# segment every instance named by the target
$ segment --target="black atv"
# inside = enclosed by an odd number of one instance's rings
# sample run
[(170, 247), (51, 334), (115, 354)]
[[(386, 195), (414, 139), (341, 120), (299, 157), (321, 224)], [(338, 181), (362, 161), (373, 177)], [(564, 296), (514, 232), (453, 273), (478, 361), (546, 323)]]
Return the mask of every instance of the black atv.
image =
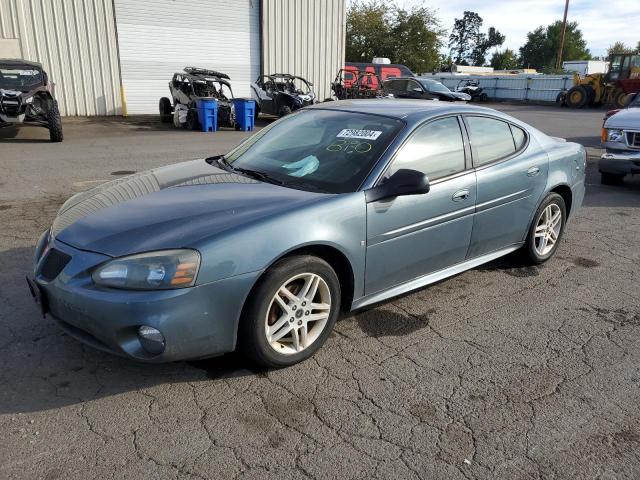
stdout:
[(465, 93), (471, 97), (471, 101), (477, 100), (483, 102), (488, 100), (488, 95), (480, 85), (478, 80), (464, 79), (459, 82), (454, 92)]
[(282, 117), (305, 106), (314, 104), (316, 96), (314, 91), (312, 90), (313, 84), (305, 79), (294, 75), (286, 74), (272, 74), (259, 76), (251, 85), (252, 97), (256, 102), (257, 108), (256, 115), (260, 113)]
[(162, 97), (159, 102), (159, 110), (161, 121), (168, 123), (172, 122), (177, 126), (183, 126), (191, 130), (198, 130), (200, 126), (197, 113), (197, 99), (217, 99), (218, 105), (217, 122), (219, 127), (237, 127), (234, 106), (232, 101), (233, 95), (229, 76), (216, 71), (193, 67), (185, 67), (183, 72), (175, 73), (169, 84), (172, 100), (166, 97)]
[(53, 95), (53, 85), (49, 82), (47, 73), (43, 70), (41, 64), (19, 59), (0, 59), (0, 128), (20, 124), (30, 124), (48, 128), (51, 142), (61, 142), (63, 139), (62, 124), (57, 102)]

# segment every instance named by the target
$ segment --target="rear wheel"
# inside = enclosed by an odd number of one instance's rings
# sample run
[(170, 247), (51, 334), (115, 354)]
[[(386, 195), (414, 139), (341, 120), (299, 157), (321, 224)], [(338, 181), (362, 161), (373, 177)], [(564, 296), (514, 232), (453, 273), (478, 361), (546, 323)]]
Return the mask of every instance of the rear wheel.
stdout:
[(57, 101), (52, 99), (47, 113), (48, 127), (50, 135), (50, 140), (53, 142), (63, 142), (63, 135), (61, 119)]
[(587, 103), (589, 99), (588, 93), (585, 87), (581, 85), (579, 85), (571, 88), (568, 92), (566, 98), (566, 102), (569, 107), (574, 108), (583, 108)]
[(536, 212), (527, 237), (525, 244), (522, 249), (522, 254), (526, 262), (532, 264), (540, 264), (545, 262), (551, 258), (555, 253), (557, 249), (563, 233), (566, 220), (566, 208), (564, 200), (559, 194), (554, 193), (550, 193), (541, 204)]
[(482, 102), (486, 102), (488, 99), (488, 95), (484, 92), (479, 95), (479, 100)]
[(173, 115), (171, 102), (167, 97), (162, 97), (159, 102), (159, 110), (161, 121), (164, 123), (171, 123), (173, 120)]
[(286, 367), (302, 361), (313, 355), (324, 343), (330, 334), (337, 318), (340, 307), (341, 292), (338, 278), (331, 266), (322, 259), (311, 256), (296, 256), (283, 259), (267, 270), (258, 284), (251, 292), (244, 308), (239, 332), (238, 343), (246, 355), (259, 364), (269, 367)]
[(624, 175), (601, 172), (601, 183), (605, 185), (619, 185), (623, 183)]

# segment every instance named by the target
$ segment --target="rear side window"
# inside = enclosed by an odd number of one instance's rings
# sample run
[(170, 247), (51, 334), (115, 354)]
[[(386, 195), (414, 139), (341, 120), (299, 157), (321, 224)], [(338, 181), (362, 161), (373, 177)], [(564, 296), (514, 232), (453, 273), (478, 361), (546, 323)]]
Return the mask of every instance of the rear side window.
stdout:
[(513, 136), (509, 123), (491, 118), (474, 116), (470, 116), (466, 118), (469, 129), (470, 139), (474, 154), (474, 165), (479, 166), (495, 161), (513, 154), (516, 150)]
[(513, 137), (516, 150), (517, 151), (524, 147), (527, 138), (525, 132), (520, 128), (514, 125), (510, 125)]
[(459, 123), (456, 117), (449, 117), (431, 122), (418, 128), (398, 153), (391, 166), (388, 176), (400, 169), (413, 169), (426, 174), (431, 181), (463, 171), (465, 167), (465, 157), (463, 141)]

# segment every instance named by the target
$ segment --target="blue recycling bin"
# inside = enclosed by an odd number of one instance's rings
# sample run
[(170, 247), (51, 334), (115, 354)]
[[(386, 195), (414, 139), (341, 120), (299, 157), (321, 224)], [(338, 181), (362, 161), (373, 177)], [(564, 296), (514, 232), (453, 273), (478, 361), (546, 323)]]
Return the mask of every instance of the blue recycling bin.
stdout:
[(199, 123), (203, 132), (214, 132), (218, 130), (217, 121), (218, 101), (215, 99), (197, 99), (196, 104)]
[(255, 114), (256, 106), (254, 100), (247, 99), (235, 98), (233, 102), (235, 110), (236, 120), (236, 129), (243, 131), (253, 131), (255, 124)]

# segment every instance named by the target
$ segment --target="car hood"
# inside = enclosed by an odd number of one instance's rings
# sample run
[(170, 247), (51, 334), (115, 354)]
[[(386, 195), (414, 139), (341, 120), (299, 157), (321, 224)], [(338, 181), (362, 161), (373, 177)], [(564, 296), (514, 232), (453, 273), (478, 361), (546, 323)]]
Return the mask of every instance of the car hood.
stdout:
[(447, 98), (459, 100), (463, 100), (468, 101), (471, 97), (467, 93), (459, 92), (434, 92), (442, 98)]
[(640, 108), (629, 108), (620, 111), (609, 117), (605, 123), (605, 127), (610, 128), (625, 128), (640, 129)]
[(52, 226), (52, 235), (59, 240), (77, 248), (113, 256), (120, 256), (147, 251), (195, 246), (199, 242), (240, 226), (291, 210), (329, 195), (287, 188), (258, 181), (217, 168), (201, 159), (172, 165), (125, 177), (71, 197), (61, 208)]

